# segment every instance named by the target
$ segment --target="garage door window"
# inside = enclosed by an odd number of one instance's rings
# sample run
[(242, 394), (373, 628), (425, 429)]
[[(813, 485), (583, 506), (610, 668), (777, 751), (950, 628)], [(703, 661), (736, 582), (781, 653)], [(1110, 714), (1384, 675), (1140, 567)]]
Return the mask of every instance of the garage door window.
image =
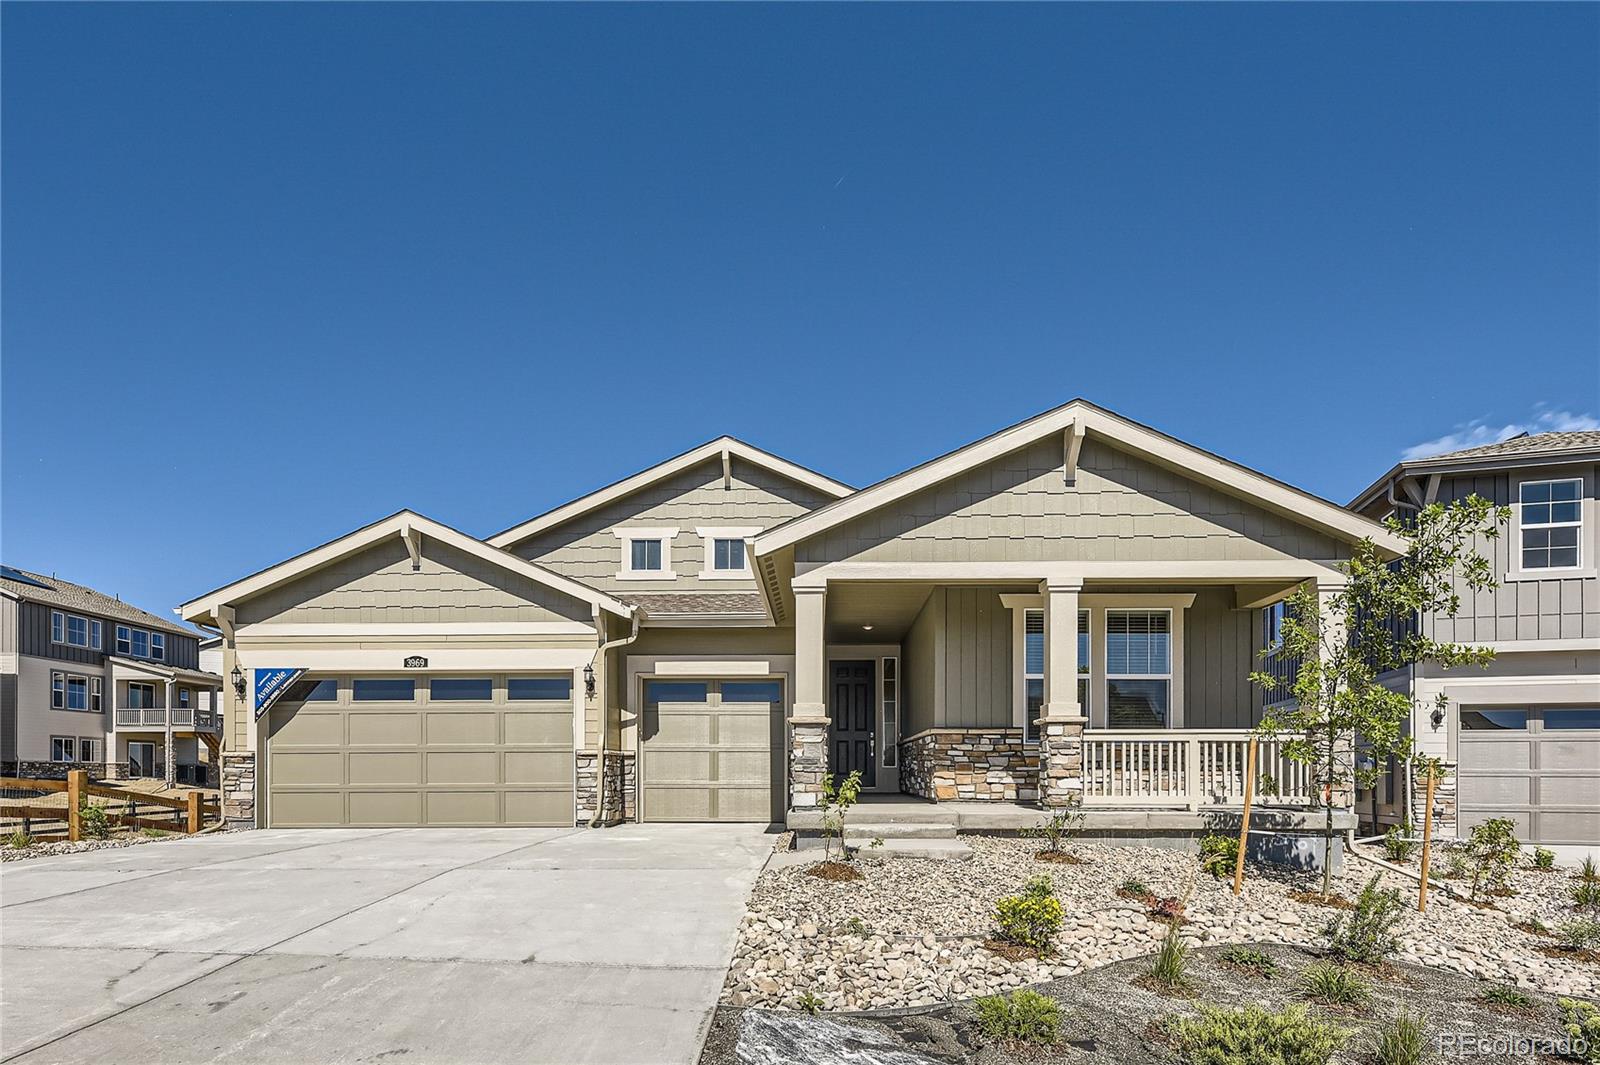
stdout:
[(1600, 708), (1571, 708), (1567, 709), (1546, 709), (1543, 714), (1544, 729), (1549, 730), (1591, 730), (1600, 729)]
[(710, 687), (705, 682), (675, 682), (651, 681), (646, 686), (646, 703), (664, 703), (707, 702)]
[(1522, 730), (1527, 728), (1528, 713), (1524, 710), (1485, 710), (1481, 711), (1461, 711), (1461, 729), (1474, 731), (1505, 730)]
[(777, 681), (741, 682), (724, 681), (721, 685), (722, 700), (723, 704), (736, 703), (751, 703), (768, 704), (780, 702), (782, 698), (781, 684)]
[(517, 678), (508, 679), (508, 699), (515, 701), (530, 701), (569, 700), (571, 696), (571, 677), (549, 677)]
[(310, 702), (337, 701), (337, 681), (331, 678), (319, 680), (304, 680), (296, 682), (285, 695), (286, 702)]
[(408, 679), (380, 678), (378, 679), (357, 679), (353, 681), (352, 696), (355, 701), (411, 701), (415, 698), (414, 681)]
[(437, 678), (430, 681), (429, 696), (431, 701), (488, 701), (492, 699), (493, 687), (491, 678)]

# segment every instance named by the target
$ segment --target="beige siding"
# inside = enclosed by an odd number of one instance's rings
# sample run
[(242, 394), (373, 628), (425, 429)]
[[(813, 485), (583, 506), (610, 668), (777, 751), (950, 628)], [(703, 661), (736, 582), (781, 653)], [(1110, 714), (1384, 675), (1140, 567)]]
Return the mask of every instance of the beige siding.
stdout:
[(904, 733), (908, 736), (935, 726), (941, 719), (942, 688), (939, 682), (941, 672), (944, 604), (945, 589), (940, 588), (933, 591), (913, 622), (903, 642), (903, 669), (907, 681), (903, 699), (906, 707)]
[(1011, 613), (1001, 605), (998, 589), (986, 587), (952, 587), (935, 589), (911, 626), (904, 643), (905, 668), (908, 676), (906, 735), (932, 727), (1011, 727), (1013, 714), (1012, 705)]
[(1348, 548), (1322, 534), (1089, 437), (1083, 445), (1075, 487), (1065, 485), (1061, 440), (1043, 440), (799, 544), (796, 556), (802, 563), (839, 560), (949, 562), (980, 561), (1179, 561), (1303, 559), (1326, 560), (1348, 557)]
[(1256, 724), (1262, 703), (1261, 690), (1249, 682), (1249, 673), (1257, 667), (1256, 655), (1260, 649), (1259, 611), (1234, 609), (1234, 591), (1230, 588), (1201, 588), (1185, 618), (1184, 680), (1185, 728), (1241, 728)]
[(12, 598), (0, 597), (0, 659), (8, 659), (18, 653), (18, 602)]
[(266, 621), (302, 623), (391, 623), (482, 622), (593, 620), (590, 605), (454, 548), (423, 537), (421, 568), (415, 572), (406, 546), (398, 538), (381, 543), (239, 605), (238, 622), (243, 625)]
[[(704, 565), (704, 543), (694, 530), (699, 526), (770, 527), (831, 501), (820, 493), (737, 459), (733, 460), (731, 487), (724, 489), (721, 459), (713, 459), (510, 547), (513, 552), (596, 587), (619, 592), (678, 591), (732, 592), (757, 588), (753, 580), (696, 580)], [(680, 530), (671, 544), (671, 567), (677, 579), (658, 581), (618, 581), (615, 576), (622, 567), (622, 542), (611, 530), (627, 526), (676, 527)]]

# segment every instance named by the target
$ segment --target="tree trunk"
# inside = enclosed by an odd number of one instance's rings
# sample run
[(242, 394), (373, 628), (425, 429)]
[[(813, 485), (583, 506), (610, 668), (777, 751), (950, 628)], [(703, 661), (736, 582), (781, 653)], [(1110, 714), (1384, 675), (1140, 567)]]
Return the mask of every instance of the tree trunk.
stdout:
[(1326, 790), (1324, 797), (1325, 809), (1325, 834), (1324, 843), (1322, 892), (1325, 899), (1331, 894), (1331, 855), (1334, 832), (1333, 823), (1333, 804), (1334, 780), (1336, 772), (1335, 759), (1337, 750), (1336, 735), (1330, 725), (1328, 740)]

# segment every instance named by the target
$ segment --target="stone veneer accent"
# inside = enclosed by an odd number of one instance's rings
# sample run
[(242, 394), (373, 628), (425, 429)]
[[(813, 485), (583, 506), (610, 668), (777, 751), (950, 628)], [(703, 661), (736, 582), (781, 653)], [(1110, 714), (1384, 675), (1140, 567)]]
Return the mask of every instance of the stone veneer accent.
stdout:
[(1046, 717), (1039, 719), (1042, 772), (1040, 780), (1040, 803), (1046, 807), (1063, 807), (1081, 799), (1083, 792), (1083, 731), (1085, 719), (1081, 717)]
[[(1433, 806), (1434, 818), (1432, 828), (1434, 840), (1456, 839), (1459, 829), (1457, 806), (1457, 786), (1458, 768), (1455, 762), (1442, 762), (1443, 775), (1436, 779)], [(1413, 771), (1413, 801), (1411, 805), (1417, 835), (1422, 833), (1427, 799), (1427, 778), (1425, 772)]]
[(1033, 801), (1038, 799), (1039, 753), (1025, 743), (1021, 728), (943, 728), (923, 731), (901, 742), (900, 788), (903, 792), (936, 800), (963, 800), (1005, 802)]
[(26, 760), (15, 763), (4, 763), (4, 775), (33, 779), (66, 780), (69, 771), (82, 770), (87, 772), (91, 780), (125, 779), (127, 775), (127, 763), (31, 761)]
[(255, 827), (256, 775), (256, 756), (254, 752), (242, 751), (225, 751), (222, 755), (221, 784), (223, 818), (237, 827)]
[(823, 778), (826, 773), (828, 718), (789, 718), (790, 730), (790, 765), (789, 780), (791, 809), (814, 809), (820, 805)]
[[(615, 824), (636, 820), (635, 799), (636, 761), (633, 752), (607, 752), (605, 759), (606, 773), (605, 806), (603, 824)], [(579, 751), (576, 755), (576, 825), (585, 826), (594, 818), (598, 790), (597, 753)]]

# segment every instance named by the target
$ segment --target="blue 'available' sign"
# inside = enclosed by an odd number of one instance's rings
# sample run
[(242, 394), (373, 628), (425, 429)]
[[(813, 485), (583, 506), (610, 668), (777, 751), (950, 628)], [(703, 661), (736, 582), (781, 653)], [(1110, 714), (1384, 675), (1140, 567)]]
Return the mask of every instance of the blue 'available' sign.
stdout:
[(262, 716), (273, 704), (306, 670), (293, 668), (254, 669), (255, 718)]

